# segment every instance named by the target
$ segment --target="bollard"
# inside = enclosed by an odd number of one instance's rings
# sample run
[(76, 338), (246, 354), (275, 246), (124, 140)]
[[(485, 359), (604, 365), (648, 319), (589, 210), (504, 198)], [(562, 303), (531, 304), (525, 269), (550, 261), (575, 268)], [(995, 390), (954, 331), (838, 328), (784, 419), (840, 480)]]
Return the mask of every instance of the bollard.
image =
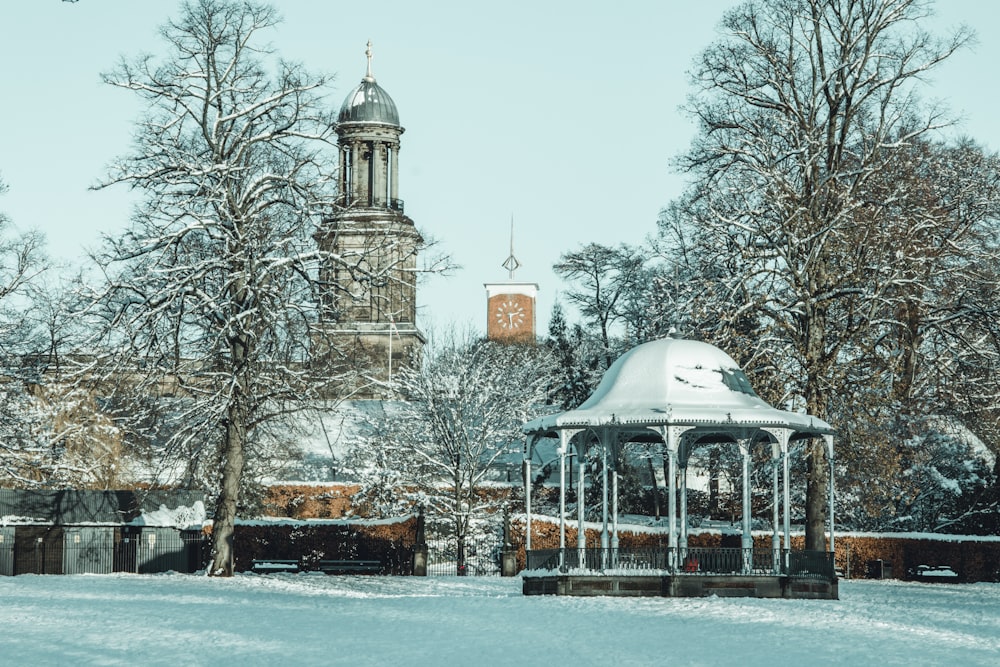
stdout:
[(501, 570), (501, 576), (508, 577), (516, 576), (517, 572), (517, 568), (516, 551), (512, 548), (504, 548), (502, 553)]
[(425, 543), (414, 547), (413, 562), (413, 576), (427, 576), (428, 547)]

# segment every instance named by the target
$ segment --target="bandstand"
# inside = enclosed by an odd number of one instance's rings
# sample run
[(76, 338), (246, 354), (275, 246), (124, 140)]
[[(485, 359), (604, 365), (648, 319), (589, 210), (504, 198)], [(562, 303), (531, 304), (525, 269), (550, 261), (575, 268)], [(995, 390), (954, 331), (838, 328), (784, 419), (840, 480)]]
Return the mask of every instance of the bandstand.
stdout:
[[(833, 562), (833, 429), (827, 422), (806, 414), (775, 409), (755, 394), (746, 376), (733, 359), (714, 346), (702, 342), (670, 338), (641, 344), (620, 357), (609, 369), (591, 397), (574, 410), (539, 418), (523, 425), (526, 441), (524, 453), (527, 567), (522, 577), (525, 595), (548, 594), (578, 595), (739, 596), (837, 599), (838, 587)], [(742, 460), (742, 512), (740, 548), (688, 547), (687, 462), (698, 447), (721, 443), (737, 448)], [(663, 453), (668, 490), (667, 539), (665, 548), (620, 548), (617, 493), (619, 449), (629, 442), (650, 443)], [(800, 441), (815, 438), (824, 440), (829, 465), (828, 552), (791, 549), (790, 486), (790, 453)], [(537, 445), (544, 439), (556, 439), (559, 470), (559, 548), (532, 549), (531, 468)], [(599, 546), (586, 544), (584, 503), (577, 503), (577, 545), (567, 546), (566, 463), (574, 459), (579, 467), (577, 496), (582, 498), (590, 454), (599, 457), (602, 494), (602, 516)], [(766, 448), (772, 488), (772, 531), (770, 548), (755, 550), (751, 530), (751, 470), (755, 451)]]

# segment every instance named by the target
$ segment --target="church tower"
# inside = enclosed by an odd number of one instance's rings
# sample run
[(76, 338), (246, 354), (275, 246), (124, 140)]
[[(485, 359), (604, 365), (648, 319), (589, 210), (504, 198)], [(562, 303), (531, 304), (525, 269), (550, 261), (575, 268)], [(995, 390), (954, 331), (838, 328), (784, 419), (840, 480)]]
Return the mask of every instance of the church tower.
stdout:
[(339, 209), (315, 236), (320, 248), (341, 259), (322, 268), (320, 278), (325, 288), (322, 298), (320, 327), (329, 345), (352, 361), (364, 364), (373, 379), (384, 380), (418, 356), (426, 339), (416, 327), (416, 255), (423, 241), (412, 220), (404, 214), (403, 201), (399, 198), (398, 157), (403, 128), (400, 124), (396, 105), (372, 74), (372, 53), (370, 40), (366, 52), (369, 66), (360, 84), (349, 93), (340, 110), (336, 129), (339, 152)]

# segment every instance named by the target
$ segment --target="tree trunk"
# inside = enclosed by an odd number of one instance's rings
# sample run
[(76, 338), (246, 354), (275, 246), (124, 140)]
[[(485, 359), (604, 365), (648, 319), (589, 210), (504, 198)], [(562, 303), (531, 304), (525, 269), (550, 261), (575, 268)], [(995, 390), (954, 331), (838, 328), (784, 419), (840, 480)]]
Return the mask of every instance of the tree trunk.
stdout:
[(897, 372), (893, 374), (893, 397), (899, 406), (905, 410), (908, 406), (916, 376), (918, 352), (922, 339), (920, 328), (922, 320), (919, 304), (914, 300), (908, 298), (899, 308), (897, 317), (901, 323), (898, 341), (899, 359)]
[(807, 470), (805, 542), (805, 550), (822, 551), (827, 551), (825, 536), (829, 478), (825, 443), (820, 439), (813, 438), (807, 445)]
[(243, 423), (233, 418), (238, 411), (234, 406), (230, 411), (230, 420), (226, 427), (226, 439), (222, 465), (222, 481), (212, 529), (212, 566), (209, 572), (212, 576), (229, 577), (233, 576), (233, 531), (236, 518), (236, 505), (239, 500), (240, 481), (243, 477), (244, 447), (246, 432)]
[(454, 504), (453, 508), (456, 545), (456, 576), (466, 576), (466, 565), (465, 542), (468, 525), (467, 503), (466, 496), (468, 491), (465, 487), (461, 473), (461, 457), (456, 456), (453, 473), (454, 495)]
[(660, 520), (660, 503), (657, 480), (651, 455), (647, 459), (648, 468), (651, 481), (652, 494), (655, 517), (656, 522)]
[(668, 454), (665, 451), (662, 457), (662, 467), (665, 483), (665, 494), (667, 498), (667, 506), (669, 507), (670, 479)]
[(460, 533), (456, 536), (457, 542), (457, 552), (456, 556), (457, 572), (456, 571), (457, 576), (466, 576), (467, 570), (465, 547), (465, 535)]
[(245, 461), (246, 432), (248, 417), (246, 404), (248, 383), (246, 362), (250, 344), (245, 336), (235, 336), (230, 345), (236, 386), (227, 408), (222, 463), (221, 487), (213, 524), (212, 552), (213, 558), (209, 573), (213, 576), (232, 576), (234, 569), (233, 537), (235, 521)]
[(233, 546), (234, 525), (245, 458), (245, 425), (243, 411), (238, 404), (232, 404), (229, 410), (228, 424), (226, 424), (222, 471), (221, 488), (215, 512), (212, 539), (212, 549), (213, 559), (209, 573), (213, 576), (232, 576), (234, 559)]
[[(825, 528), (827, 514), (829, 479), (825, 442), (821, 439), (814, 438), (808, 442), (806, 450), (806, 462), (807, 466), (805, 512), (805, 550), (826, 551)], [(824, 375), (825, 332), (827, 323), (826, 312), (821, 308), (813, 308), (809, 313), (806, 325), (806, 344), (805, 357), (807, 376), (805, 391), (806, 404), (810, 414), (825, 420), (826, 412), (826, 403), (822, 386)]]

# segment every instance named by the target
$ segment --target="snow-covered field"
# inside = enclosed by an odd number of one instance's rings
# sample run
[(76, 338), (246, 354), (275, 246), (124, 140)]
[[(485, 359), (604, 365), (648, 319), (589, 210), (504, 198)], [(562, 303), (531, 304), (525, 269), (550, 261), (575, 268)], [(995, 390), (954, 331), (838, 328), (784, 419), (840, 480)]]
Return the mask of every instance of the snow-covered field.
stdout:
[(842, 581), (840, 601), (800, 601), (720, 598), (660, 599), (522, 597), (519, 578), (334, 577), (319, 575), (244, 575), (225, 580), (192, 575), (145, 575), (20, 576), (0, 579), (0, 663), (7, 665), (523, 665), (792, 665), (1000, 665), (1000, 584), (939, 585), (882, 581)]

